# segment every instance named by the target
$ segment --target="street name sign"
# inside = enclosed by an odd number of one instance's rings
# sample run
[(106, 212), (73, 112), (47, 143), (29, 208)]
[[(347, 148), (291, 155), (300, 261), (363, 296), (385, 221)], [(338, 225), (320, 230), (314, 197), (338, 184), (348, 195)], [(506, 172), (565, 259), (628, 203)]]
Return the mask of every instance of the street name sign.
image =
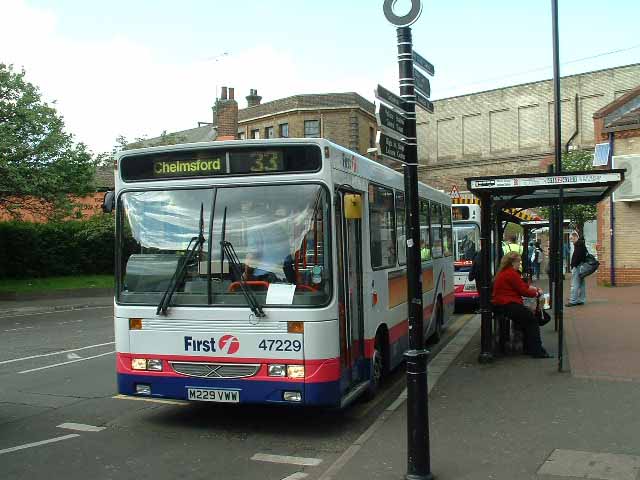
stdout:
[(423, 76), (419, 71), (414, 69), (415, 90), (419, 93), (423, 94), (426, 98), (430, 97), (431, 90), (430, 83), (427, 77)]
[(404, 107), (404, 100), (400, 97), (380, 85), (378, 85), (375, 91), (375, 97), (381, 101), (388, 104), (393, 107), (400, 110), (401, 112), (405, 112)]
[(416, 104), (425, 110), (430, 113), (434, 113), (434, 104), (429, 100), (423, 96), (418, 92), (416, 92)]
[(378, 152), (379, 154), (399, 161), (405, 163), (407, 162), (407, 146), (404, 142), (378, 131), (378, 136), (377, 140), (378, 146)]
[(435, 72), (434, 64), (432, 64), (414, 50), (413, 53), (413, 59), (414, 65), (419, 67), (429, 75), (434, 76)]
[(382, 127), (390, 130), (400, 135), (405, 135), (405, 125), (406, 119), (404, 115), (382, 104), (378, 104), (376, 113), (378, 124)]

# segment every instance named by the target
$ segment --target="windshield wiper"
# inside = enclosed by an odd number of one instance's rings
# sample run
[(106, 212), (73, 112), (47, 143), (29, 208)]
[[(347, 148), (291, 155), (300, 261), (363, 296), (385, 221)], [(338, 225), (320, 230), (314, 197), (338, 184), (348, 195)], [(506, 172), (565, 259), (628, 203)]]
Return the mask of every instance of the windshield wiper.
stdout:
[(170, 305), (171, 300), (177, 289), (183, 282), (188, 268), (197, 252), (203, 245), (205, 241), (204, 234), (203, 202), (201, 203), (199, 229), (199, 235), (192, 237), (188, 244), (185, 256), (178, 263), (176, 270), (173, 275), (166, 290), (165, 291), (157, 308), (156, 315), (166, 315), (168, 309)]
[(240, 263), (235, 250), (232, 244), (226, 240), (222, 240), (221, 245), (226, 256), (229, 260), (234, 274), (239, 280), (239, 283), (242, 291), (252, 312), (259, 318), (266, 317), (266, 315), (258, 301), (253, 293), (249, 288), (242, 276), (242, 272), (240, 267)]

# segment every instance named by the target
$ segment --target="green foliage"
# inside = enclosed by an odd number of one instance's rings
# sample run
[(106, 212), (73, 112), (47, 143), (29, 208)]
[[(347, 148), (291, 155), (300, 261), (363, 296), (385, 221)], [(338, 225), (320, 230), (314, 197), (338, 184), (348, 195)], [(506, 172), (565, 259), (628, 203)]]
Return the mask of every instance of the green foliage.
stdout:
[(12, 66), (0, 63), (0, 208), (19, 218), (19, 209), (30, 208), (21, 201), (20, 197), (30, 196), (49, 202), (58, 210), (71, 210), (68, 194), (84, 196), (94, 190), (95, 162), (83, 143), (74, 144), (72, 135), (64, 132), (64, 122), (53, 107), (43, 102), (38, 88), (25, 80), (25, 71), (15, 73)]
[(65, 222), (33, 223), (13, 221), (0, 223), (0, 278), (30, 278), (85, 274), (109, 274), (114, 272), (114, 215), (97, 215), (86, 221), (69, 221)]
[[(582, 237), (585, 222), (596, 219), (597, 213), (597, 209), (596, 205), (589, 205), (577, 204), (575, 205), (564, 205), (563, 210), (564, 214), (564, 218), (570, 220), (573, 226), (579, 231)], [(574, 150), (562, 155), (562, 169), (567, 172), (576, 171), (586, 171), (593, 170), (593, 151), (589, 150), (588, 151)], [(548, 208), (541, 208), (540, 211), (545, 218), (550, 218), (550, 213)]]

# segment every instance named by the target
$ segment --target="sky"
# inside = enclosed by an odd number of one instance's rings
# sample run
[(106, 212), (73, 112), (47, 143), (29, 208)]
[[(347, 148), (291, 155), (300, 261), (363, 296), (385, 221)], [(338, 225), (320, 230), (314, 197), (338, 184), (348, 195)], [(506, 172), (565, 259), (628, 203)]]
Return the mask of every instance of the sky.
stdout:
[[(396, 29), (383, 17), (382, 0), (246, 0), (233, 2), (218, 0), (111, 0), (107, 2), (80, 0), (0, 0), (2, 23), (0, 30), (0, 61), (26, 71), (27, 79), (39, 87), (45, 101), (54, 103), (76, 141), (84, 142), (95, 153), (111, 151), (119, 134), (130, 140), (196, 127), (198, 121), (211, 122), (211, 108), (222, 86), (234, 87), (240, 108), (244, 108), (249, 89), (257, 89), (264, 102), (302, 93), (357, 92), (372, 101), (377, 83), (397, 92)], [(412, 27), (414, 49), (436, 66), (435, 76), (431, 80), (432, 100), (552, 77), (551, 1), (547, 0), (422, 0), (422, 15)], [(640, 62), (640, 38), (637, 33), (640, 4), (637, 0), (559, 0), (561, 75), (568, 75)], [(409, 10), (410, 0), (397, 0), (395, 12), (402, 15)]]

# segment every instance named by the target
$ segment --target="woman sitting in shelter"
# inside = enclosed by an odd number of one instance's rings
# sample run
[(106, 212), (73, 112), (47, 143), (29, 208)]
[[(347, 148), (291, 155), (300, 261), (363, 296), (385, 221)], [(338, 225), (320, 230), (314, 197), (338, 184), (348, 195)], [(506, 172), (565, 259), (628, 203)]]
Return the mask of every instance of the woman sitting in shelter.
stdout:
[(501, 307), (505, 312), (518, 326), (524, 330), (526, 343), (524, 352), (535, 358), (551, 358), (542, 345), (539, 325), (532, 311), (524, 306), (522, 297), (536, 297), (541, 295), (542, 291), (525, 283), (521, 277), (519, 271), (522, 256), (517, 252), (508, 252), (503, 257), (500, 263), (499, 271), (494, 280), (492, 300), (493, 305)]

